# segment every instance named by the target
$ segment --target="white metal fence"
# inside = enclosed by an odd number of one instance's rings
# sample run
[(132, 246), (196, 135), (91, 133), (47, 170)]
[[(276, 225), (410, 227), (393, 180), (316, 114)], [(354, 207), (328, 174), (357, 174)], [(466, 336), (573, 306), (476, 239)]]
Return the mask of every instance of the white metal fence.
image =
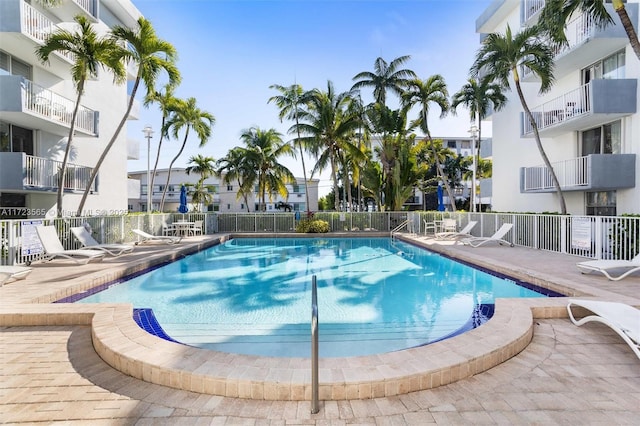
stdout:
[[(330, 231), (345, 233), (375, 231), (389, 232), (407, 220), (400, 232), (419, 234), (424, 234), (426, 223), (445, 218), (455, 218), (459, 230), (471, 220), (479, 222), (472, 231), (473, 236), (491, 236), (504, 222), (515, 225), (505, 238), (518, 246), (599, 259), (630, 259), (640, 252), (640, 217), (621, 216), (615, 217), (543, 215), (539, 214), (420, 212), (358, 212), (354, 213), (316, 212), (313, 217), (328, 222)], [(33, 227), (40, 225), (54, 225), (65, 248), (80, 248), (70, 231), (71, 227), (89, 224), (96, 239), (104, 243), (135, 242), (137, 236), (131, 231), (138, 228), (160, 236), (166, 226), (177, 220), (204, 221), (203, 234), (228, 233), (275, 233), (294, 232), (298, 221), (305, 214), (280, 212), (282, 213), (237, 213), (139, 214), (120, 216), (88, 217), (53, 219), (0, 220), (0, 264), (24, 264), (41, 258)]]

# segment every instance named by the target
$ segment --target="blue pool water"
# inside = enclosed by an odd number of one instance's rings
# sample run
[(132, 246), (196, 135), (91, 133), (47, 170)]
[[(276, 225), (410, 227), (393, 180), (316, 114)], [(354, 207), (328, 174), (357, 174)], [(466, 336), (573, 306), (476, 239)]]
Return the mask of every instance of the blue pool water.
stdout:
[(167, 335), (180, 342), (199, 347), (228, 352), (274, 356), (310, 356), (311, 276), (317, 276), (320, 347), (320, 357), (351, 356), (387, 352), (425, 344), (455, 334), (477, 319), (478, 306), (492, 304), (497, 297), (546, 297), (541, 294), (506, 280), (403, 242), (382, 238), (337, 239), (333, 238), (302, 238), (252, 239), (238, 238), (187, 257), (82, 299), (83, 303), (108, 302), (130, 302), (137, 308), (151, 308)]

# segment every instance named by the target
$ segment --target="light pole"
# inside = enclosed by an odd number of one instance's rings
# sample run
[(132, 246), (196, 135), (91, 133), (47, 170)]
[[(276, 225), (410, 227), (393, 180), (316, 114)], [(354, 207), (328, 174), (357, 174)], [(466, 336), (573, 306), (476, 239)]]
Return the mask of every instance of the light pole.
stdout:
[(472, 149), (473, 163), (471, 193), (470, 202), (471, 200), (471, 211), (476, 213), (476, 171), (477, 167), (476, 148), (476, 140), (478, 136), (478, 129), (475, 124), (470, 127), (469, 133), (471, 134), (472, 142)]
[(150, 186), (151, 181), (150, 172), (150, 141), (153, 135), (153, 130), (151, 126), (147, 124), (142, 131), (143, 131), (144, 135), (147, 140), (147, 214), (151, 214), (152, 193), (152, 189)]

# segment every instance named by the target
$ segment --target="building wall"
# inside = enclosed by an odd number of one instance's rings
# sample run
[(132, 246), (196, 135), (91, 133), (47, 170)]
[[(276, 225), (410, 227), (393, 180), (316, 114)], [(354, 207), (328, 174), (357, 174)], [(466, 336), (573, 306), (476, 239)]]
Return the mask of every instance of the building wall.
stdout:
[[(543, 165), (543, 161), (533, 137), (522, 137), (522, 107), (512, 82), (511, 91), (505, 92), (509, 99), (504, 109), (492, 115), (493, 159), (493, 211), (541, 212), (556, 212), (560, 210), (558, 196), (553, 192), (537, 193), (521, 192), (521, 168)], [(619, 37), (612, 43), (606, 38), (617, 32), (613, 29), (607, 29), (598, 40), (594, 37), (572, 51), (556, 58), (555, 82), (550, 91), (544, 94), (539, 93), (539, 81), (522, 79), (522, 87), (526, 101), (532, 110), (579, 87), (582, 81), (582, 69), (594, 62), (616, 52), (620, 43), (625, 44), (625, 79), (637, 79), (640, 75), (640, 63), (628, 43)], [(582, 132), (617, 119), (614, 114), (593, 114), (593, 117), (576, 119), (579, 126), (543, 135), (541, 141), (551, 163), (582, 157)], [(640, 131), (640, 116), (637, 112), (625, 114), (620, 118), (622, 126), (622, 154), (636, 154), (635, 188), (617, 188), (617, 214), (628, 213), (640, 213), (640, 143), (638, 136)], [(513, 0), (495, 1), (477, 21), (477, 30), (481, 35), (496, 32), (504, 34), (507, 23), (515, 34), (521, 27), (520, 17), (527, 2)], [(586, 206), (586, 190), (564, 191), (568, 214), (588, 214)], [(634, 25), (638, 30), (638, 0), (631, 0), (626, 3)], [(613, 12), (612, 17), (616, 25), (620, 25), (618, 16)], [(599, 48), (597, 57), (591, 57), (595, 51)]]
[[(101, 69), (97, 78), (88, 81), (80, 104), (98, 112), (99, 126), (95, 135), (88, 135), (78, 131), (74, 137), (69, 162), (86, 167), (93, 167), (112, 136), (127, 107), (127, 84), (114, 85), (112, 75)], [(32, 67), (32, 82), (75, 102), (76, 94), (70, 73), (71, 65), (54, 58), (47, 64), (40, 63), (32, 52), (41, 44), (20, 29), (20, 9), (25, 0), (2, 0), (3, 12), (10, 10), (13, 22), (9, 22), (8, 14), (0, 18), (2, 25), (0, 29), (0, 49)], [(98, 191), (89, 195), (84, 207), (86, 214), (90, 215), (108, 211), (127, 211), (127, 129), (126, 123), (102, 165), (98, 177)], [(2, 107), (0, 111), (0, 121), (32, 130), (34, 139), (34, 156), (46, 159), (62, 161), (67, 139), (68, 127), (56, 126), (26, 111), (17, 113)], [(106, 34), (110, 28), (100, 17), (108, 17), (109, 25), (135, 22), (141, 15), (129, 0), (115, 1), (100, 1), (96, 14), (97, 18), (94, 28), (99, 34)], [(60, 6), (45, 9), (39, 2), (31, 1), (29, 5), (39, 11), (60, 28), (74, 29), (73, 16), (81, 11), (73, 0), (64, 0)], [(26, 209), (40, 212), (44, 210), (50, 215), (56, 215), (56, 188), (41, 189), (23, 188), (11, 193), (26, 194)], [(83, 191), (65, 192), (63, 200), (64, 215), (75, 215)], [(117, 11), (111, 12), (110, 7), (117, 7)]]

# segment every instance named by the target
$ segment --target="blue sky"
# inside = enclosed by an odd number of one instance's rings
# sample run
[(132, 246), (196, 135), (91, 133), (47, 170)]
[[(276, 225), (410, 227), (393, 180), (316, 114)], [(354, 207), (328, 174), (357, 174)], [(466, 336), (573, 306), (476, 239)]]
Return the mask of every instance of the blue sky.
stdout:
[[(266, 129), (275, 128), (288, 140), (286, 132), (291, 122), (279, 123), (277, 106), (266, 101), (278, 92), (268, 87), (273, 84), (287, 86), (297, 82), (306, 90), (315, 88), (326, 89), (328, 79), (339, 92), (350, 90), (353, 76), (362, 71), (372, 71), (376, 58), (381, 57), (388, 62), (400, 56), (411, 55), (411, 60), (405, 65), (423, 79), (438, 73), (444, 77), (451, 95), (459, 90), (466, 81), (474, 55), (479, 46), (479, 36), (475, 31), (475, 21), (492, 0), (398, 0), (394, 1), (368, 0), (340, 1), (336, 0), (133, 0), (135, 5), (153, 25), (159, 37), (173, 44), (178, 52), (178, 64), (183, 80), (175, 95), (184, 98), (195, 97), (200, 108), (214, 114), (216, 120), (210, 141), (201, 149), (197, 139), (190, 137), (185, 150), (175, 165), (185, 167), (190, 156), (200, 154), (221, 158), (233, 147), (241, 144), (239, 137), (242, 130), (254, 126)], [(142, 129), (147, 123), (159, 131), (161, 117), (156, 108), (142, 109), (140, 121), (129, 121), (128, 137), (140, 140), (140, 160), (129, 162), (129, 171), (146, 170), (147, 154)], [(439, 111), (434, 107), (429, 124), (433, 136), (448, 137), (468, 136), (469, 112), (461, 108), (456, 117), (439, 119)], [(179, 149), (182, 140), (164, 144), (159, 166), (166, 168)], [(282, 161), (298, 176), (303, 176), (299, 160), (287, 159)], [(322, 195), (330, 189), (327, 171), (320, 175)], [(365, 103), (372, 100), (371, 90), (361, 92)], [(157, 141), (157, 131), (152, 142), (152, 165)], [(489, 126), (484, 126), (483, 135), (489, 136)], [(308, 170), (315, 161), (307, 159)], [(390, 107), (397, 100), (391, 94)]]

